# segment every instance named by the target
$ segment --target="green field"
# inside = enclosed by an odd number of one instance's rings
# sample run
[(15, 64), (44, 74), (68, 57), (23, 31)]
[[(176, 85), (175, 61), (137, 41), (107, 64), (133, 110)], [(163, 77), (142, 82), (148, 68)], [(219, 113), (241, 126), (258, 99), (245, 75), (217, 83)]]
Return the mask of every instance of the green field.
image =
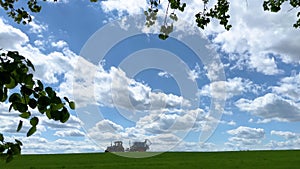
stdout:
[(110, 153), (80, 154), (66, 154), (44, 155), (24, 155), (17, 157), (11, 162), (6, 165), (1, 159), (0, 168), (7, 169), (300, 169), (300, 151), (242, 151), (240, 152), (170, 152), (147, 158), (128, 158), (115, 155)]

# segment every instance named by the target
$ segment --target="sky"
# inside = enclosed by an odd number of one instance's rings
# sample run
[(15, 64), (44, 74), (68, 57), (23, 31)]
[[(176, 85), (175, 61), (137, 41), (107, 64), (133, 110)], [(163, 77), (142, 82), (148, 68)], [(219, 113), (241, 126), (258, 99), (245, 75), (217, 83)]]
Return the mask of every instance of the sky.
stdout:
[[(260, 150), (299, 149), (300, 145), (300, 30), (292, 27), (296, 20), (297, 10), (285, 5), (279, 13), (264, 12), (260, 0), (230, 2), (230, 23), (234, 26), (228, 32), (214, 20), (203, 30), (198, 29), (193, 19), (198, 10), (203, 8), (201, 1), (193, 0), (187, 2), (187, 6), (184, 13), (176, 12), (179, 19), (174, 25), (174, 31), (166, 41), (159, 40), (158, 35), (163, 18), (159, 18), (153, 27), (146, 27), (143, 12), (149, 7), (146, 0), (109, 0), (93, 3), (82, 0), (71, 1), (62, 0), (58, 2), (41, 2), (43, 7), (41, 13), (33, 15), (33, 21), (28, 25), (18, 25), (1, 10), (0, 14), (0, 47), (9, 50), (17, 50), (32, 61), (36, 69), (34, 76), (56, 90), (61, 97), (66, 96), (76, 102), (76, 110), (71, 112), (71, 118), (64, 124), (50, 120), (33, 110), (33, 115), (40, 118), (37, 133), (30, 137), (25, 137), (30, 124), (26, 121), (22, 130), (17, 134), (16, 130), (19, 119), (18, 112), (8, 112), (9, 103), (1, 103), (0, 108), (0, 132), (5, 134), (7, 140), (19, 139), (23, 142), (22, 153), (29, 154), (102, 152), (114, 141), (121, 140), (127, 149), (132, 142), (148, 139), (152, 142), (149, 150), (154, 152), (177, 151), (225, 151)], [(159, 16), (163, 16), (167, 5), (163, 0)], [(214, 1), (210, 1), (209, 5), (213, 5)]]

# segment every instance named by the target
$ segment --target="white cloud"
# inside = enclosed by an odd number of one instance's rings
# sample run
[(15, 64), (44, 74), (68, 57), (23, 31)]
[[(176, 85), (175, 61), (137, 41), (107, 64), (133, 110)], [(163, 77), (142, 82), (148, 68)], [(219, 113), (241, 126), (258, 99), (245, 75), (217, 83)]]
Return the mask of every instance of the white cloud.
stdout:
[(30, 27), (29, 31), (32, 33), (37, 34), (41, 34), (42, 32), (47, 30), (48, 28), (48, 26), (44, 24), (43, 24), (38, 21), (32, 16), (32, 21), (28, 24)]
[(46, 154), (51, 153), (49, 154), (60, 153), (71, 153), (90, 152), (97, 152), (102, 151), (101, 149), (90, 140), (88, 139), (78, 140), (74, 141), (65, 139), (59, 139), (51, 141), (43, 137), (42, 137), (30, 136), (32, 137), (18, 138), (18, 139), (22, 141), (23, 144), (22, 149), (22, 153), (25, 154)]
[[(233, 67), (244, 67), (268, 75), (275, 75), (283, 72), (278, 67), (277, 61), (275, 57), (279, 58), (286, 63), (300, 63), (299, 48), (296, 43), (300, 41), (299, 30), (292, 27), (293, 23), (297, 20), (295, 18), (297, 11), (293, 10), (289, 11), (289, 7), (285, 4), (280, 12), (274, 13), (264, 11), (260, 1), (252, 1), (247, 3), (233, 2), (230, 3), (230, 10), (229, 12), (231, 16), (229, 20), (233, 27), (230, 31), (226, 31), (221, 27), (217, 21), (213, 20), (203, 33), (209, 35), (213, 34), (217, 36), (212, 41), (221, 45), (221, 49), (231, 55), (233, 53), (238, 56), (234, 60), (239, 65), (232, 64)], [(125, 12), (131, 15), (140, 14), (142, 9), (148, 8), (146, 1), (142, 1), (136, 5), (136, 2), (130, 1), (123, 4), (123, 2), (118, 0), (108, 0), (101, 3), (102, 8), (105, 12), (118, 11), (119, 15)], [(203, 7), (203, 2), (194, 0), (188, 2), (184, 12), (177, 12), (178, 17), (188, 23), (195, 24), (193, 19), (195, 14)], [(167, 1), (162, 1), (160, 13), (164, 13), (167, 7)], [(215, 1), (210, 2), (210, 6), (214, 5)], [(213, 75), (211, 71), (209, 75)]]
[(77, 117), (71, 114), (70, 117), (66, 123), (62, 123), (58, 121), (50, 120), (47, 117), (43, 116), (40, 118), (41, 124), (46, 126), (46, 128), (54, 130), (60, 130), (69, 129), (67, 130), (75, 129), (79, 129), (81, 128), (83, 124), (81, 120)]
[(289, 122), (294, 121), (299, 121), (300, 119), (300, 111), (299, 106), (295, 103), (289, 100), (287, 100), (277, 95), (270, 93), (269, 93), (265, 95), (257, 98), (253, 100), (243, 99), (238, 100), (235, 104), (241, 111), (245, 111), (249, 112), (253, 115), (260, 117), (262, 117), (264, 121), (261, 122), (268, 122), (272, 120)]
[(289, 77), (286, 77), (280, 80), (280, 82), (278, 82), (278, 86), (275, 86), (271, 87), (274, 92), (284, 97), (291, 99), (296, 102), (300, 100), (300, 73), (296, 74), (295, 74)]
[(287, 149), (291, 150), (295, 149), (296, 150), (300, 148), (300, 139), (299, 137), (297, 138), (291, 139), (282, 141), (272, 140), (267, 144), (266, 143), (266, 147), (271, 148), (269, 149), (281, 150), (279, 149), (287, 150)]
[(68, 3), (70, 1), (68, 0), (59, 0), (55, 1), (53, 0), (49, 0), (46, 2), (53, 3)]
[(22, 31), (7, 24), (4, 19), (0, 18), (0, 28), (1, 26), (0, 33), (0, 47), (9, 50), (15, 50), (23, 45), (29, 41), (29, 37), (24, 33)]
[(236, 124), (236, 122), (232, 120), (229, 122), (228, 121), (228, 125), (235, 126)]
[(249, 79), (244, 79), (240, 77), (234, 77), (236, 78), (229, 79), (226, 81), (218, 81), (212, 82), (208, 85), (205, 85), (199, 92), (200, 95), (213, 97), (216, 98), (224, 98), (229, 99), (235, 96), (243, 96), (241, 95), (249, 91), (255, 92), (256, 91), (255, 87), (256, 88), (252, 81), (248, 80)]
[(85, 135), (85, 133), (77, 129), (70, 129), (68, 130), (63, 130), (57, 131), (53, 134), (56, 136), (63, 137), (70, 137), (68, 136), (75, 137), (84, 137)]
[(264, 129), (260, 128), (252, 128), (244, 126), (239, 126), (238, 128), (231, 130), (227, 131), (228, 134), (241, 138), (250, 139), (259, 139), (264, 138), (265, 134)]
[(104, 12), (109, 12), (116, 11), (120, 14), (118, 15), (122, 15), (125, 13), (129, 13), (130, 15), (139, 14), (143, 13), (143, 12), (148, 6), (148, 4), (146, 0), (142, 0), (138, 1), (134, 0), (129, 0), (125, 1), (121, 0), (107, 0), (105, 1), (101, 1), (101, 5), (102, 9)]
[(65, 47), (68, 46), (67, 42), (63, 41), (64, 40), (60, 40), (56, 42), (52, 42), (51, 45), (52, 46), (57, 48), (60, 49)]
[(162, 71), (158, 73), (158, 76), (168, 78), (172, 77), (172, 75), (171, 74), (167, 72)]
[(297, 134), (289, 131), (280, 131), (272, 130), (271, 133), (271, 135), (275, 135), (283, 137), (286, 139), (291, 139), (296, 138)]
[(190, 80), (194, 81), (200, 77), (202, 72), (200, 67), (197, 63), (195, 67), (195, 68), (189, 71), (188, 74), (188, 79), (192, 79)]
[(232, 130), (228, 130), (227, 133), (233, 136), (231, 137), (229, 137), (228, 140), (230, 142), (226, 142), (225, 145), (235, 147), (239, 149), (247, 149), (254, 146), (255, 147), (259, 145), (264, 137), (265, 137), (265, 133), (264, 129), (260, 128), (252, 128), (244, 126), (241, 126), (237, 128)]

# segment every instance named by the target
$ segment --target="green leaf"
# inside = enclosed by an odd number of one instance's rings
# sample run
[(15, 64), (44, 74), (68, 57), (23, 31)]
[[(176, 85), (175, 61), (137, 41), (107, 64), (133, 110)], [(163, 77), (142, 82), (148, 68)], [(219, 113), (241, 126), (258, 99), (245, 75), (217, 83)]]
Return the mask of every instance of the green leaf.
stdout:
[(32, 126), (36, 126), (38, 124), (39, 120), (37, 117), (33, 117), (32, 119), (31, 117), (30, 123)]
[(57, 104), (51, 103), (50, 108), (52, 111), (60, 110), (60, 109), (64, 107), (64, 104), (62, 103)]
[(28, 109), (27, 104), (16, 102), (14, 104), (14, 109), (20, 112), (26, 112)]
[(37, 105), (37, 101), (35, 99), (31, 98), (28, 103), (29, 106), (33, 109), (35, 109)]
[(75, 102), (71, 101), (70, 103), (69, 101), (69, 106), (73, 111), (75, 108)]
[(11, 146), (12, 154), (15, 155), (20, 155), (21, 151), (21, 148), (19, 144), (12, 144)]
[(38, 86), (41, 92), (44, 88), (43, 83), (39, 80), (37, 80)]
[(51, 112), (51, 110), (49, 109), (45, 111), (46, 113), (47, 118), (48, 116), (48, 119), (52, 119)]
[(25, 119), (28, 119), (31, 115), (31, 113), (29, 112), (24, 112), (19, 115), (19, 116)]
[(42, 106), (47, 107), (49, 104), (50, 106), (50, 102), (51, 103), (49, 98), (46, 96), (41, 96), (38, 100), (38, 106)]
[(66, 97), (63, 98), (69, 103), (69, 99)]
[(36, 126), (32, 126), (27, 133), (27, 137), (28, 137), (35, 133), (36, 131)]
[(1, 102), (5, 102), (8, 97), (7, 92), (8, 92), (6, 87), (4, 87), (4, 90), (0, 89), (0, 100)]
[(165, 40), (170, 36), (163, 34), (159, 34), (159, 38), (163, 40)]
[(62, 111), (61, 110), (60, 122), (64, 123), (69, 119), (70, 115), (67, 109), (64, 107)]
[(26, 85), (27, 86), (31, 88), (34, 86), (33, 75), (34, 74), (29, 74), (25, 77), (24, 82)]
[(16, 87), (17, 85), (16, 81), (11, 77), (10, 78), (10, 83), (4, 85), (9, 89), (12, 89)]
[(4, 140), (3, 134), (1, 132), (0, 134), (0, 141), (3, 142)]
[(34, 91), (24, 85), (22, 85), (21, 88), (21, 92), (23, 95), (27, 95), (30, 96), (33, 92)]
[(45, 90), (50, 98), (55, 96), (56, 94), (51, 87), (46, 87)]
[(21, 146), (23, 145), (22, 142), (16, 139), (15, 138), (16, 143)]
[(28, 67), (31, 67), (33, 70), (34, 72), (35, 70), (34, 66), (31, 61), (27, 59), (26, 62)]
[(13, 107), (13, 104), (11, 104), (9, 108), (9, 113)]
[(16, 101), (20, 102), (21, 100), (21, 95), (18, 93), (13, 93), (9, 98), (9, 102), (18, 102)]
[(21, 120), (20, 120), (17, 128), (17, 132), (19, 132), (21, 129), (23, 125), (23, 121)]

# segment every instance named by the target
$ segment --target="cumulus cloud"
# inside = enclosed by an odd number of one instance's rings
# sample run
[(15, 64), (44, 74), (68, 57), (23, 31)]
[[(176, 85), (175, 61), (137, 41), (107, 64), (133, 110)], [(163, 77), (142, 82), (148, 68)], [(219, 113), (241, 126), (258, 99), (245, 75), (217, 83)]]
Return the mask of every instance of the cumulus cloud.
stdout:
[(70, 1), (68, 0), (59, 0), (55, 1), (53, 0), (49, 0), (46, 2), (53, 3), (68, 3)]
[(148, 4), (146, 0), (141, 0), (137, 2), (138, 1), (132, 0), (123, 1), (121, 0), (108, 0), (104, 1), (101, 1), (101, 6), (103, 11), (108, 12), (117, 11), (119, 14), (120, 15), (126, 14), (127, 13), (131, 15), (136, 14), (141, 14), (148, 6)]
[(15, 50), (21, 47), (21, 45), (23, 45), (29, 41), (29, 37), (24, 33), (20, 30), (11, 26), (12, 25), (7, 24), (4, 19), (0, 18), (0, 28), (1, 26), (0, 35), (0, 47), (9, 50)]
[(228, 79), (226, 80), (228, 81), (216, 81), (204, 86), (199, 92), (200, 95), (213, 97), (215, 98), (219, 98), (226, 97), (226, 99), (229, 99), (235, 96), (240, 96), (245, 93), (250, 91), (252, 92), (256, 92), (257, 88), (255, 84), (253, 84), (253, 82), (248, 79), (244, 79), (240, 77), (234, 77), (236, 78)]
[(271, 87), (274, 92), (280, 95), (289, 99), (291, 99), (296, 102), (300, 100), (300, 73), (296, 74), (294, 74), (289, 77), (285, 77), (281, 79), (278, 83), (278, 86), (275, 86)]
[(20, 138), (16, 138), (20, 140), (21, 140), (24, 145), (22, 147), (22, 153), (25, 154), (46, 154), (51, 153), (49, 154), (60, 153), (70, 153), (91, 152), (96, 152), (103, 151), (89, 139), (76, 140), (76, 141), (64, 139), (59, 139), (51, 141), (46, 138), (42, 137), (30, 136), (32, 137)]
[(43, 24), (38, 21), (33, 17), (32, 16), (32, 21), (28, 24), (30, 27), (29, 31), (32, 33), (36, 34), (40, 34), (40, 36), (42, 36), (41, 34), (42, 32), (47, 30), (48, 28), (49, 27), (45, 24)]
[(246, 149), (252, 146), (256, 146), (260, 144), (262, 140), (265, 136), (265, 132), (264, 129), (260, 128), (254, 128), (243, 126), (241, 126), (237, 128), (232, 130), (228, 130), (227, 133), (233, 136), (231, 137), (229, 137), (228, 140), (229, 142), (224, 143), (229, 146), (235, 147), (241, 149)]
[[(278, 59), (286, 63), (300, 63), (299, 49), (296, 43), (300, 41), (299, 30), (292, 27), (293, 23), (295, 22), (296, 10), (289, 11), (288, 5), (284, 5), (281, 11), (277, 13), (264, 12), (261, 1), (252, 1), (247, 3), (233, 2), (230, 3), (230, 22), (234, 27), (229, 31), (225, 31), (218, 23), (213, 20), (203, 33), (207, 35), (214, 35), (213, 42), (219, 44), (223, 51), (229, 54), (229, 56), (235, 55), (238, 57), (231, 57), (233, 63), (230, 66), (238, 68), (244, 68), (256, 71), (266, 75), (276, 75), (284, 72), (278, 67)], [(114, 0), (109, 0), (101, 2), (102, 9), (106, 12), (116, 11), (120, 13), (128, 13), (132, 15), (141, 13), (141, 9), (147, 8), (147, 1), (142, 1), (134, 5), (132, 4), (136, 2), (128, 2), (124, 3)], [(178, 17), (188, 23), (192, 23), (195, 21), (190, 19), (203, 8), (203, 2), (194, 0), (188, 2), (184, 12), (177, 12)], [(161, 1), (161, 14), (167, 9), (167, 1)], [(210, 71), (208, 75), (213, 76), (215, 71)], [(214, 5), (215, 1), (209, 3), (209, 6)]]
[[(272, 140), (265, 146), (271, 149), (277, 149), (275, 150), (282, 149), (299, 149), (300, 147), (300, 139), (299, 134), (286, 131), (276, 131), (272, 133), (275, 135), (277, 135), (285, 138), (285, 140), (280, 141), (276, 140)], [(294, 134), (296, 135), (294, 138)]]
[(297, 134), (289, 131), (279, 131), (273, 130), (269, 133), (271, 133), (271, 135), (276, 135), (282, 137), (286, 139), (291, 139), (296, 138)]
[(65, 41), (61, 40), (60, 40), (56, 42), (52, 42), (51, 44), (52, 46), (57, 48), (60, 49), (67, 46), (68, 45)]
[(238, 100), (235, 104), (241, 111), (245, 111), (249, 112), (253, 115), (260, 117), (264, 119), (265, 120), (261, 122), (268, 122), (272, 120), (281, 121), (287, 122), (298, 121), (300, 120), (300, 110), (298, 105), (290, 100), (285, 99), (275, 94), (269, 93), (265, 95), (257, 98), (253, 100), (244, 99), (244, 98)]
[(61, 123), (58, 121), (50, 120), (46, 117), (45, 116), (41, 116), (39, 117), (40, 121), (40, 126), (44, 126), (47, 130), (50, 130), (59, 131), (59, 132), (61, 135), (67, 131), (67, 130), (70, 131), (80, 130), (83, 125), (82, 121), (77, 117), (71, 114), (69, 120), (65, 123)]
[(158, 73), (158, 76), (168, 78), (172, 77), (172, 75), (167, 72), (163, 71), (162, 71)]
[(85, 133), (77, 129), (72, 129), (70, 130), (63, 130), (57, 131), (53, 134), (56, 136), (63, 137), (70, 137), (68, 136), (75, 137), (84, 137), (85, 135)]
[(188, 79), (192, 79), (190, 80), (194, 81), (200, 77), (202, 72), (200, 67), (197, 63), (195, 67), (195, 68), (189, 71), (188, 74)]

